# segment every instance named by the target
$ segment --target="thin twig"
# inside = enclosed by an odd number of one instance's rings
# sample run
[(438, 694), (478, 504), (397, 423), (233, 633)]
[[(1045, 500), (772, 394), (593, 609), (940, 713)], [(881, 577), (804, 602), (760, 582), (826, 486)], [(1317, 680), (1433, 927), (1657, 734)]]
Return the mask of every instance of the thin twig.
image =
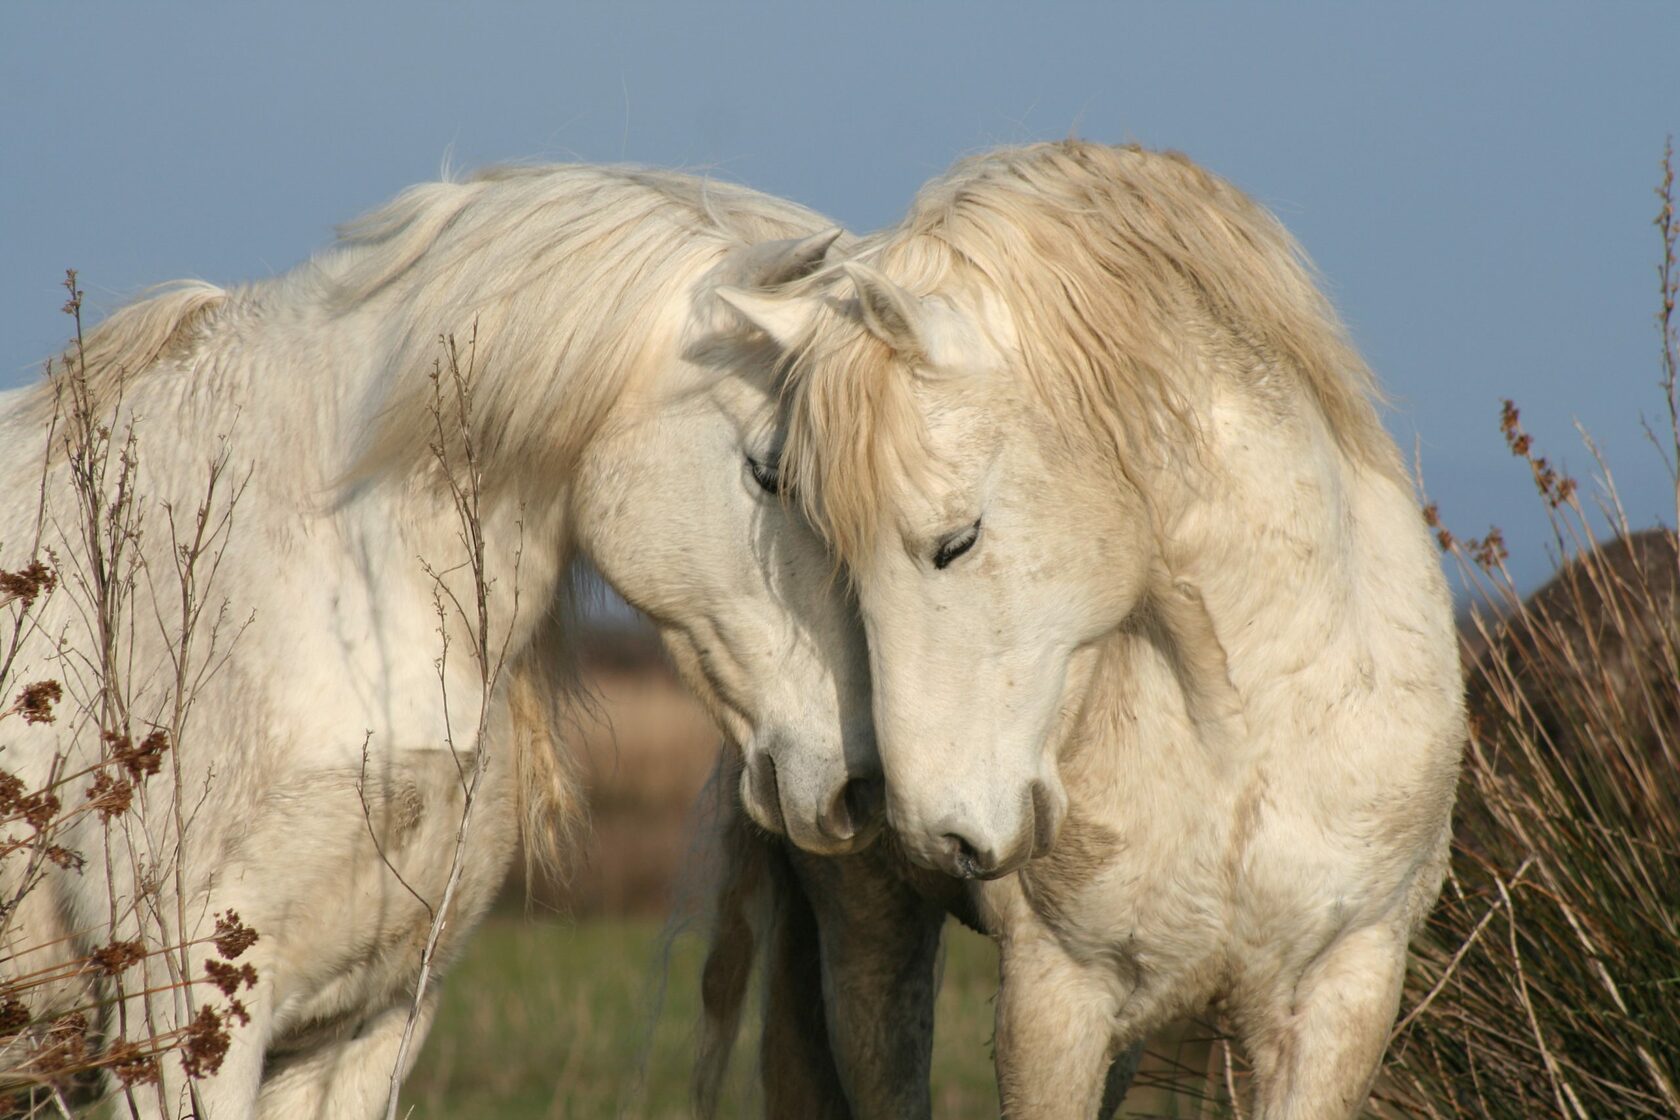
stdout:
[[(1424, 1013), (1448, 983), (1461, 962), (1469, 952), (1492, 919), (1508, 902), (1502, 891), (1502, 898), (1491, 905), (1453, 955), (1437, 981), (1430, 990), (1396, 1026), (1391, 1033), (1385, 1045), (1391, 1046), (1414, 1020)], [(1510, 881), (1513, 886), (1521, 882), (1537, 858), (1531, 855), (1520, 866)]]

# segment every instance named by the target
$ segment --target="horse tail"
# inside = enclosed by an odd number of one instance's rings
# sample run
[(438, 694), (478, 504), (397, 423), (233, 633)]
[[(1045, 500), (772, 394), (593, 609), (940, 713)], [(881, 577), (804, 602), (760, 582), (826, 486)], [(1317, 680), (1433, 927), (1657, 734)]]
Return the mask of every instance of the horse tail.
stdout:
[(72, 342), (58, 361), (59, 372), (43, 388), (37, 404), (49, 409), (66, 405), (58, 396), (65, 374), (74, 377), (92, 415), (106, 415), (116, 404), (128, 378), (140, 374), (163, 359), (184, 350), (201, 333), (207, 315), (229, 299), (228, 291), (203, 281), (182, 281), (155, 289), (156, 293), (120, 308), (85, 335), (79, 348)]
[(764, 1007), (760, 1056), (765, 1116), (798, 1116), (816, 1120), (849, 1120), (851, 1115), (833, 1057), (828, 1035), (816, 914), (797, 876), (785, 842), (756, 828), (739, 804), (738, 785), (725, 770), (719, 777), (721, 814), (720, 868), (711, 942), (702, 975), (702, 1030), (692, 1089), (695, 1113), (703, 1120), (716, 1118), (733, 1046), (739, 1033), (756, 963), (764, 970)]
[(569, 754), (565, 752), (557, 728), (556, 703), (544, 697), (557, 696), (551, 676), (527, 657), (510, 666), (508, 695), (513, 734), (519, 832), (524, 857), (527, 884), (564, 878), (570, 855), (579, 849), (576, 840), (587, 813)]

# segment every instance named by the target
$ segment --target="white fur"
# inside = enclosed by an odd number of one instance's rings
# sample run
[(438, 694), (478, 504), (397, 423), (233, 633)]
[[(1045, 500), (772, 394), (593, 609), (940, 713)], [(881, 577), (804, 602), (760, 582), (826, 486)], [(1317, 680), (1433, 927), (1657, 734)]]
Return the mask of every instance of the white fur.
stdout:
[[(1364, 371), (1270, 218), (1185, 160), (1071, 142), (980, 156), (927, 188), (903, 226), (872, 238), (837, 290), (788, 296), (774, 313), (785, 334), (811, 340), (795, 363), (790, 449), (809, 508), (845, 554), (869, 635), (877, 728), (891, 823), (914, 861), (973, 878), (1003, 954), (996, 1048), (1006, 1115), (1083, 1118), (1095, 1113), (1110, 1061), (1172, 1019), (1213, 1006), (1245, 1045), (1255, 1067), (1255, 1107), (1262, 1120), (1351, 1118), (1364, 1100), (1396, 1013), (1409, 939), (1440, 888), (1465, 723), (1451, 608), (1431, 540), (1365, 395)], [(979, 520), (978, 543), (942, 569), (934, 561), (942, 541)]]
[[(203, 937), (217, 913), (234, 908), (261, 937), (251, 955), (262, 979), (220, 1074), (197, 1087), (211, 1117), (364, 1117), (379, 1110), (415, 982), (428, 915), (379, 854), (426, 900), (440, 897), (462, 808), (461, 765), (443, 746), (447, 730), (465, 751), (480, 714), (478, 678), (463, 628), (453, 624), (446, 710), (435, 664), (441, 647), (426, 560), (470, 604), (456, 517), (432, 461), (426, 400), (440, 333), (477, 339), (478, 446), (485, 466), (485, 532), (493, 646), (507, 641), (511, 677), (550, 706), (566, 644), (565, 591), (571, 559), (581, 555), (658, 625), (681, 668), (760, 776), (773, 761), (775, 781), (746, 781), (743, 796), (756, 818), (819, 850), (843, 850), (850, 827), (833, 813), (849, 770), (873, 765), (861, 633), (831, 584), (821, 543), (752, 482), (744, 458), (775, 452), (769, 361), (720, 364), (706, 356), (713, 329), (734, 322), (710, 296), (717, 285), (761, 282), (807, 269), (833, 239), (817, 215), (741, 188), (655, 172), (563, 166), (497, 171), (468, 182), (419, 186), (359, 224), (320, 258), (277, 279), (226, 291), (195, 284), (121, 311), (89, 339), (94, 398), (137, 432), (145, 569), (124, 643), (136, 731), (144, 733), (172, 704), (165, 635), (176, 612), (166, 508), (187, 521), (202, 497), (207, 462), (226, 448), (229, 486), (249, 473), (211, 594), (228, 602), (227, 662), (204, 681), (179, 751), (187, 837), (177, 863), (169, 771), (147, 784), (144, 806), (106, 832), (86, 813), (57, 838), (90, 860), (83, 873), (50, 873), (11, 923), (6, 968), (28, 970), (132, 934), (136, 870), (156, 877), (167, 922), (182, 908), (188, 937)], [(522, 774), (538, 774), (505, 687), (488, 715), (490, 760), (442, 957), (447, 963), (499, 888), (515, 846)], [(62, 452), (45, 471), (45, 539), (67, 583), (47, 603), (14, 671), (14, 681), (54, 678), (85, 691), (87, 671), (60, 648), (88, 648), (73, 572), (87, 569)], [(51, 397), (46, 386), (0, 397), (0, 561), (19, 568), (30, 559)], [(54, 725), (5, 724), (5, 765), (36, 788), (61, 753), (78, 770), (99, 756), (97, 737), (68, 696)], [(173, 1057), (162, 1095), (138, 1093), (146, 1111), (174, 1112), (185, 1097)], [(165, 1026), (185, 1014), (176, 993), (152, 1001)], [(79, 804), (85, 779), (60, 791), (67, 805)], [(143, 978), (167, 985), (161, 956)], [(64, 934), (57, 948), (12, 956)]]

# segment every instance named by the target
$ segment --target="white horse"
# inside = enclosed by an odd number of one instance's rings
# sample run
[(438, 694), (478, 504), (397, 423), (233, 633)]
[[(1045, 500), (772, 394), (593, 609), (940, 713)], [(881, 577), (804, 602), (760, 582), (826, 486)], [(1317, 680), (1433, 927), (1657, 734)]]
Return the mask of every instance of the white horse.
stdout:
[[(523, 816), (533, 846), (573, 808), (546, 718), (564, 693), (569, 564), (582, 557), (657, 625), (682, 672), (745, 756), (742, 798), (757, 821), (817, 850), (842, 851), (855, 842), (846, 785), (874, 759), (862, 636), (819, 541), (775, 500), (773, 354), (763, 349), (722, 367), (708, 348), (720, 285), (777, 282), (810, 270), (839, 233), (814, 213), (740, 187), (650, 171), (564, 166), (507, 169), (413, 188), (347, 230), (328, 252), (277, 279), (225, 290), (193, 283), (118, 311), (87, 339), (90, 398), (115, 432), (137, 432), (135, 491), (146, 505), (131, 626), (117, 638), (125, 715), (137, 738), (168, 721), (176, 699), (176, 549), (164, 511), (188, 534), (213, 460), (227, 464), (210, 519), (213, 535), (237, 480), (250, 477), (222, 536), (213, 592), (230, 603), (212, 671), (204, 673), (170, 767), (144, 782), (137, 809), (107, 828), (95, 812), (77, 814), (54, 839), (88, 858), (81, 873), (52, 870), (8, 924), (12, 975), (140, 934), (187, 942), (211, 934), (215, 915), (233, 909), (260, 937), (250, 954), (259, 978), (219, 1073), (195, 1085), (209, 1117), (368, 1117), (382, 1105), (417, 982), (421, 947), (450, 869), (481, 714), (488, 761), (439, 960), (452, 957), (503, 881)], [(37, 609), (12, 679), (60, 679), (68, 693), (55, 723), (6, 723), (5, 763), (33, 790), (100, 761), (100, 719), (81, 709), (93, 624), (75, 574), (91, 571), (63, 446), (46, 456), (51, 385), (0, 396), (0, 567), (56, 555), (64, 584)], [(508, 669), (485, 707), (470, 625), (475, 585), (462, 558), (463, 526), (438, 457), (472, 445), (480, 472), (488, 650), (506, 649)], [(191, 1009), (166, 952), (135, 966), (101, 1026), (110, 1038), (145, 1021), (180, 1026)], [(453, 334), (474, 386), (470, 429), (457, 432), (447, 371), (441, 427), (431, 401), (441, 334)], [(181, 1113), (191, 1096), (177, 1061), (164, 1061), (162, 1087), (135, 1091), (146, 1116)], [(60, 994), (68, 1001), (113, 998), (108, 979)], [(65, 805), (81, 804), (86, 776), (59, 790)], [(212, 609), (195, 637), (204, 658)], [(452, 642), (441, 670), (440, 624)]]
[(976, 882), (982, 921), (999, 938), (1002, 966), (995, 1054), (1009, 1116), (1090, 1118), (1098, 1108), (1109, 1062), (1169, 1020), (1213, 1006), (1253, 1060), (1255, 1114), (1267, 1120), (1352, 1117), (1365, 1099), (1397, 1011), (1410, 937), (1436, 896), (1446, 863), (1451, 803), (1466, 728), (1451, 608), (1435, 554), (1397, 456), (1371, 405), (1372, 382), (1281, 226), (1240, 193), (1180, 157), (1068, 141), (979, 156), (925, 187), (903, 223), (863, 243), (846, 267), (785, 292), (724, 295), (795, 357), (784, 475), (845, 562), (865, 619), (890, 823), (913, 861)]

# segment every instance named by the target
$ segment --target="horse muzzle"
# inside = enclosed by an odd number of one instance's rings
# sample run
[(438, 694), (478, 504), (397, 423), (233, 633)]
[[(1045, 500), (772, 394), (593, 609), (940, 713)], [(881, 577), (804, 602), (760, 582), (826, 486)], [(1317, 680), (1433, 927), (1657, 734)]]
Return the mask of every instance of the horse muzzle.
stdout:
[(1017, 825), (1012, 831), (987, 828), (981, 820), (958, 814), (946, 815), (919, 832), (901, 832), (905, 849), (915, 863), (957, 878), (968, 880), (994, 880), (1015, 872), (1030, 860), (1047, 854), (1053, 848), (1066, 814), (1064, 798), (1043, 781), (1033, 781), (1025, 792)]
[(866, 778), (821, 782), (819, 794), (809, 796), (807, 783), (792, 781), (769, 751), (751, 751), (742, 775), (741, 801), (749, 817), (765, 830), (782, 835), (801, 849), (822, 855), (842, 855), (862, 849), (875, 840), (884, 822), (885, 789), (880, 779)]

